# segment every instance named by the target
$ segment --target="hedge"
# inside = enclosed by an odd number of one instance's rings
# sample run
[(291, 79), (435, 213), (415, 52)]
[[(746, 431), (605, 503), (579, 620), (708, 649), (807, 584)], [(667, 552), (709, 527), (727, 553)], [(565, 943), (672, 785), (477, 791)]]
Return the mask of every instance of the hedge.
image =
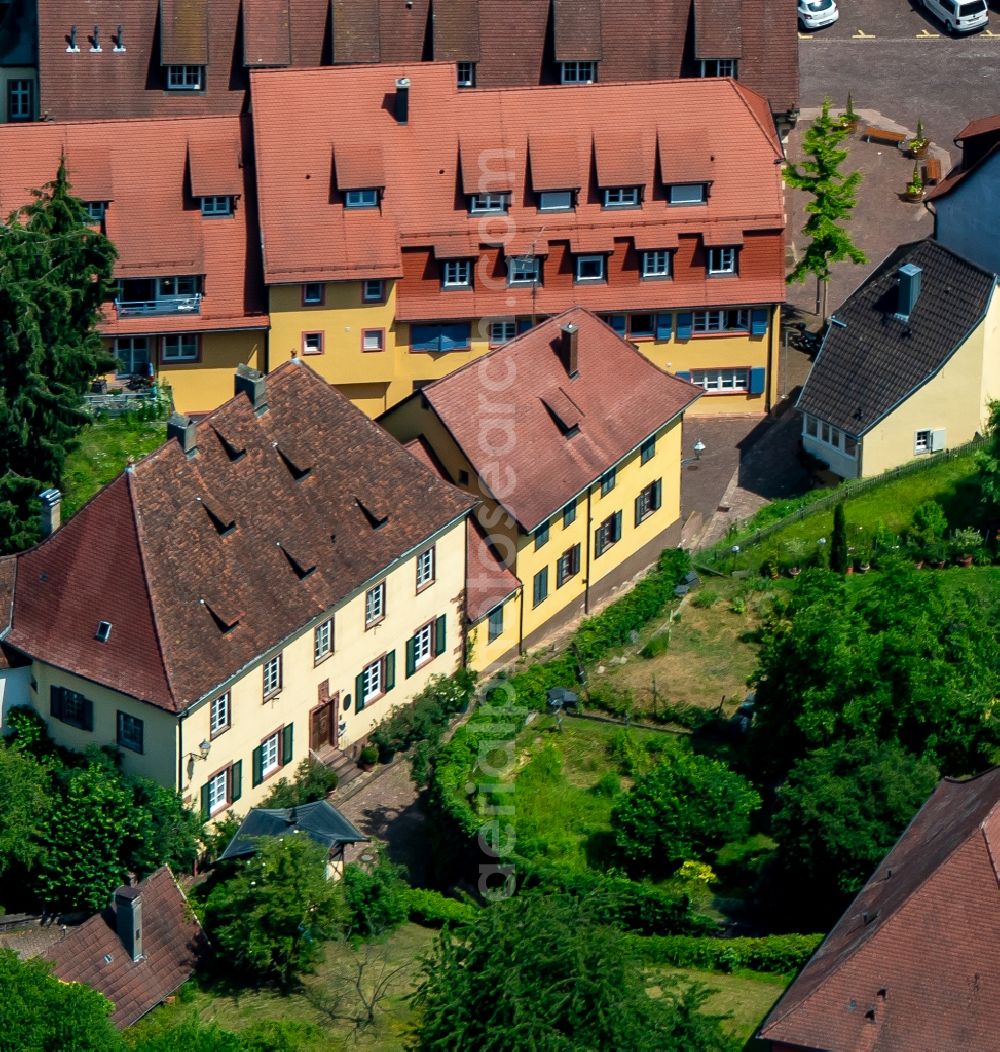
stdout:
[(674, 935), (651, 935), (635, 938), (633, 944), (640, 957), (648, 963), (727, 972), (740, 968), (764, 972), (785, 973), (796, 971), (804, 965), (814, 953), (825, 937), (821, 934), (795, 934), (726, 938), (678, 934)]
[(477, 907), (468, 902), (451, 898), (432, 890), (413, 888), (408, 888), (403, 895), (408, 908), (410, 919), (427, 927), (441, 927), (444, 923), (462, 924), (475, 919)]
[(375, 730), (371, 736), (371, 742), (377, 747), (380, 761), (386, 763), (397, 753), (420, 741), (429, 741), (436, 744), (453, 715), (467, 708), (475, 687), (475, 675), (467, 670), (461, 669), (450, 676), (435, 676), (423, 690), (407, 705), (397, 707)]

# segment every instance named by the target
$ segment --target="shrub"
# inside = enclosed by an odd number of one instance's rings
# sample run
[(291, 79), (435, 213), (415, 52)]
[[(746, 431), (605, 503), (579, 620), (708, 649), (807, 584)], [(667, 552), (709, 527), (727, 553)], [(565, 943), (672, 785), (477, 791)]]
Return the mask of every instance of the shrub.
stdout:
[(359, 764), (366, 766), (373, 766), (379, 761), (379, 751), (376, 745), (370, 743), (365, 745), (360, 751), (359, 756)]
[(918, 556), (923, 556), (933, 547), (940, 544), (946, 533), (948, 525), (944, 510), (936, 500), (928, 500), (915, 507), (909, 526), (906, 531), (906, 541)]
[(824, 938), (823, 934), (784, 934), (759, 937), (722, 938), (709, 936), (675, 935), (652, 935), (633, 939), (632, 944), (639, 956), (648, 963), (729, 972), (741, 967), (757, 971), (783, 973), (795, 971), (802, 967), (814, 953)]
[(711, 608), (718, 602), (720, 597), (718, 592), (712, 589), (702, 589), (694, 593), (690, 601), (692, 606), (696, 608), (703, 609)]
[(668, 631), (662, 631), (650, 639), (640, 651), (640, 656), (646, 659), (652, 659), (664, 653), (669, 649), (670, 641), (670, 636)]
[(427, 741), (436, 746), (452, 716), (465, 709), (469, 702), (475, 687), (475, 674), (463, 669), (450, 676), (435, 676), (421, 692), (408, 704), (395, 708), (387, 720), (383, 721), (371, 736), (371, 741), (378, 751), (378, 759), (387, 763), (396, 753), (404, 751), (416, 742)]
[(408, 888), (402, 893), (411, 920), (428, 927), (440, 927), (446, 924), (462, 924), (474, 919), (478, 908), (469, 902), (453, 899), (433, 890)]
[(259, 806), (266, 808), (290, 808), (314, 801), (323, 799), (337, 787), (338, 775), (325, 765), (308, 756), (299, 764), (292, 782), (285, 778), (278, 780)]
[(621, 790), (621, 782), (619, 777), (613, 772), (607, 771), (592, 788), (592, 792), (596, 795), (608, 798), (613, 798), (619, 794)]
[(739, 594), (732, 596), (730, 607), (731, 612), (738, 615), (744, 615), (747, 611), (747, 607), (746, 596)]
[(377, 936), (398, 927), (406, 918), (409, 906), (406, 896), (408, 890), (403, 878), (403, 868), (388, 860), (382, 848), (378, 847), (375, 851), (376, 858), (374, 864), (365, 865), (360, 863), (348, 865), (345, 869), (341, 884), (349, 916), (349, 926), (351, 931), (364, 937)]

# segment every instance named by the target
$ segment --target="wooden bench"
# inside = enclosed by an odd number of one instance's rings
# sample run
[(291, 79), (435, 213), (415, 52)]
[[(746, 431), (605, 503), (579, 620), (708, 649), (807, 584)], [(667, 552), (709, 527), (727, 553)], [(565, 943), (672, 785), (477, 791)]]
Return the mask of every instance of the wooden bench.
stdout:
[(893, 131), (872, 126), (868, 126), (865, 131), (862, 138), (869, 142), (879, 142), (892, 145), (900, 146), (907, 138), (906, 133)]
[(942, 169), (940, 161), (935, 158), (930, 158), (925, 161), (923, 168), (923, 180), (926, 185), (935, 185), (941, 180), (942, 174)]

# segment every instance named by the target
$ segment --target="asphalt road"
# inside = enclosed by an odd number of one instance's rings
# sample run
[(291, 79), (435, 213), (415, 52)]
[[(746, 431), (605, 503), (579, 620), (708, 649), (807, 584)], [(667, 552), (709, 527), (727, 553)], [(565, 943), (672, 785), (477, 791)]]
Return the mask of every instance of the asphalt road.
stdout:
[(990, 28), (972, 35), (950, 38), (940, 24), (913, 0), (838, 0), (840, 20), (832, 26), (810, 34), (800, 33), (801, 108), (816, 107), (827, 94), (838, 108), (845, 104), (848, 91), (853, 93), (856, 108), (873, 108), (912, 131), (920, 118), (929, 137), (947, 150), (954, 161), (960, 156), (952, 137), (971, 119), (1000, 111), (1000, 0), (991, 0)]

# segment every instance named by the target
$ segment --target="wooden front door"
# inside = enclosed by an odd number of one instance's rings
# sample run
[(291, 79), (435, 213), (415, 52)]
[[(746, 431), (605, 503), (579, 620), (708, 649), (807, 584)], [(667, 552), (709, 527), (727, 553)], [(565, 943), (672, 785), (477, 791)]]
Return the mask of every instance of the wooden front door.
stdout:
[(335, 742), (336, 724), (335, 700), (331, 700), (315, 708), (311, 715), (310, 740), (310, 747), (315, 751)]

